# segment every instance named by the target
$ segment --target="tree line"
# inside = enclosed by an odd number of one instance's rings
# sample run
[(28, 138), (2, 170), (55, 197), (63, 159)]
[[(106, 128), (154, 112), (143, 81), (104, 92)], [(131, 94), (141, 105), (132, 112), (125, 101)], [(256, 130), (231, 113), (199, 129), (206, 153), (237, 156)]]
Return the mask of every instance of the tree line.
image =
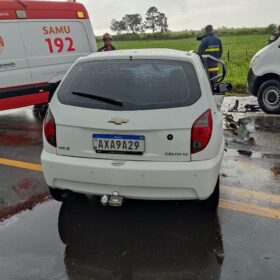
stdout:
[(140, 14), (127, 14), (119, 21), (115, 19), (112, 20), (110, 28), (113, 32), (118, 34), (127, 33), (135, 34), (144, 32), (147, 30), (151, 30), (153, 34), (156, 32), (164, 33), (168, 31), (168, 19), (164, 13), (160, 12), (157, 8), (153, 6), (154, 7), (150, 7), (146, 13), (144, 21)]
[[(113, 36), (113, 41), (124, 41), (147, 40), (174, 40), (194, 38), (198, 36), (203, 34), (204, 30), (191, 30), (179, 31), (171, 32), (169, 29), (168, 32), (160, 33), (162, 32), (148, 33), (136, 33), (132, 34), (131, 32), (127, 32), (119, 33)], [(215, 30), (215, 33), (219, 36), (233, 36), (238, 35), (236, 36), (247, 35), (270, 35), (275, 32), (277, 24), (271, 24), (266, 27), (250, 27), (236, 28), (220, 27)], [(96, 38), (98, 42), (102, 42), (102, 36), (97, 36)]]

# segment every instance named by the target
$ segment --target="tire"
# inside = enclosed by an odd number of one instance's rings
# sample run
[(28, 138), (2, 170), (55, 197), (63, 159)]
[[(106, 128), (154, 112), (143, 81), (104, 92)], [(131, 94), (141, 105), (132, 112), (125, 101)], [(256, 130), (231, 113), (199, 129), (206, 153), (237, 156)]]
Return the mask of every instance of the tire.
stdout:
[(84, 194), (78, 193), (68, 190), (62, 190), (55, 188), (49, 187), (49, 191), (53, 199), (57, 201), (64, 202), (71, 202), (74, 200), (85, 200), (86, 198), (86, 196)]
[[(76, 199), (70, 199), (63, 201), (59, 212), (58, 225), (58, 230), (61, 241), (66, 245), (74, 242), (79, 240), (79, 232), (81, 229), (81, 219), (85, 219), (87, 221), (91, 219), (91, 215), (87, 212), (86, 212), (88, 208), (90, 208), (91, 203), (87, 200), (85, 196), (76, 196)], [(83, 215), (80, 213), (88, 213), (88, 215)]]
[(65, 191), (58, 189), (50, 187), (49, 186), (49, 191), (53, 199), (57, 201), (63, 202), (65, 199)]
[(206, 200), (202, 202), (205, 209), (206, 208), (208, 210), (215, 211), (217, 210), (219, 202), (220, 194), (220, 183), (219, 176), (214, 190), (210, 197)]
[(280, 114), (280, 81), (279, 81), (275, 79), (270, 79), (272, 80), (268, 80), (261, 85), (258, 92), (258, 101), (259, 105), (263, 111), (269, 114)]
[(47, 111), (48, 107), (48, 106), (47, 102), (46, 104), (42, 104), (34, 105), (33, 109), (33, 113), (35, 117), (41, 120), (43, 120)]

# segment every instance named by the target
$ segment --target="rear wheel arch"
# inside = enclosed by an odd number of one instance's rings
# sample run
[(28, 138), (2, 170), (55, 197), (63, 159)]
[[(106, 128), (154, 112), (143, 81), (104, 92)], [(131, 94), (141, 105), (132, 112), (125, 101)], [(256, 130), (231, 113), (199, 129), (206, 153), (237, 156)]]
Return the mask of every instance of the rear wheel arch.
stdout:
[(278, 80), (280, 83), (280, 75), (278, 75), (273, 73), (269, 73), (262, 76), (259, 76), (256, 80), (255, 85), (254, 83), (253, 93), (255, 96), (259, 96), (258, 95), (259, 90), (263, 83), (267, 82), (265, 81), (274, 80)]

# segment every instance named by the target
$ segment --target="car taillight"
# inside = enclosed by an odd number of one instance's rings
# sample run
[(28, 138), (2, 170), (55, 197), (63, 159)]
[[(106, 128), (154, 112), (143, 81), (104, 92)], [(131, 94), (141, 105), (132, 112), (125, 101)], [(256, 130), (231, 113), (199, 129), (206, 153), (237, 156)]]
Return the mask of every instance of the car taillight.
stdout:
[(51, 145), (55, 147), (56, 147), (56, 127), (55, 120), (49, 108), (48, 110), (45, 117), (44, 122), (43, 128), (44, 130), (44, 135), (46, 139), (47, 142)]
[(191, 140), (191, 153), (194, 154), (199, 152), (206, 148), (210, 140), (212, 133), (212, 129), (213, 123), (212, 118), (212, 114), (210, 109), (209, 109), (201, 115), (194, 123), (192, 127)]

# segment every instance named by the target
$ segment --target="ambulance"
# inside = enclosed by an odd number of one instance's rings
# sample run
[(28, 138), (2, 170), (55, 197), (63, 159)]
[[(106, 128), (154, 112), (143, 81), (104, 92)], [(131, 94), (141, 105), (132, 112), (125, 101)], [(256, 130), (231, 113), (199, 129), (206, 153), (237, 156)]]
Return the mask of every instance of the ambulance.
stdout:
[(77, 58), (84, 56), (97, 50), (95, 38), (88, 14), (85, 8), (82, 4), (73, 2), (35, 1), (13, 0), (0, 0), (0, 110), (4, 110), (9, 109), (32, 105), (48, 103), (53, 93), (69, 68)]

